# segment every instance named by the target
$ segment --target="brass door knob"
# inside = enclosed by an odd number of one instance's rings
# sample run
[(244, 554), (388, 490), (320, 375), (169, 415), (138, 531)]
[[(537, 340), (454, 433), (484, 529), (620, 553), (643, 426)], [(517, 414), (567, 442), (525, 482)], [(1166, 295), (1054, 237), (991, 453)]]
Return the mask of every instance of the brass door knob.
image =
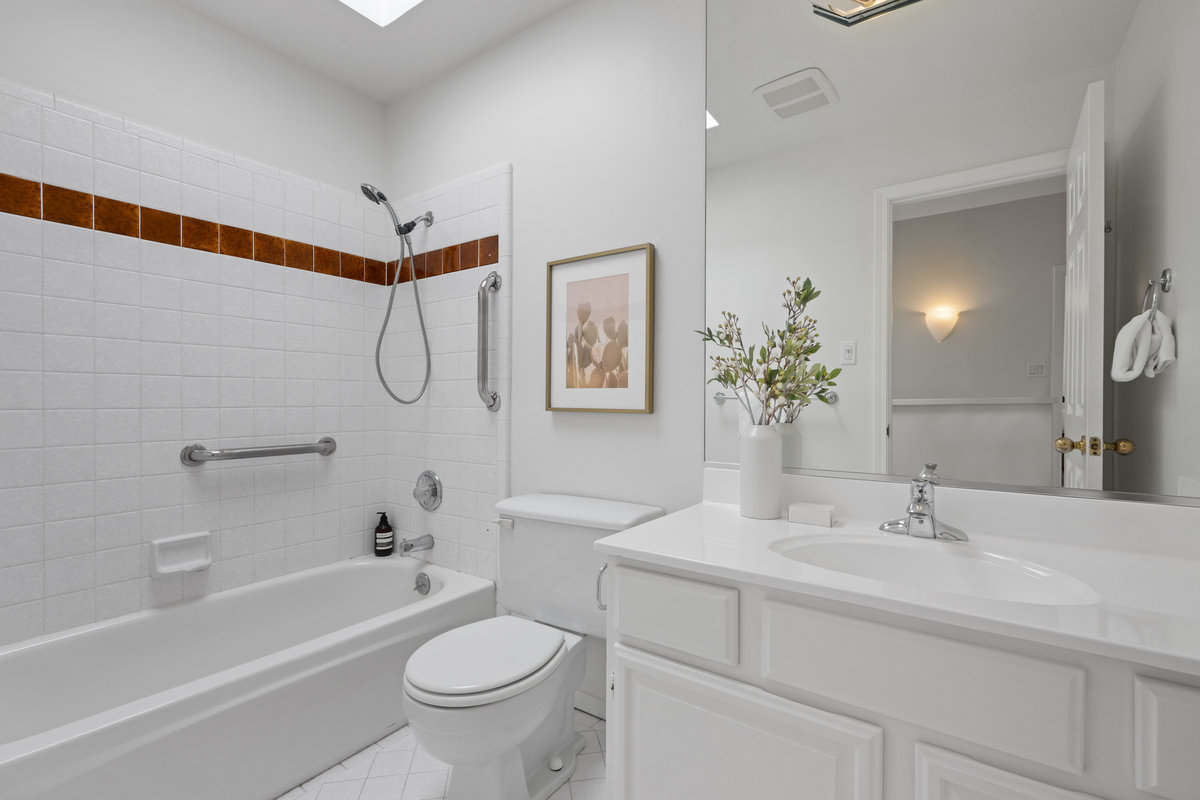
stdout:
[(1103, 446), (1105, 450), (1110, 450), (1114, 451), (1119, 455), (1129, 455), (1134, 451), (1135, 447), (1134, 442), (1127, 438), (1121, 437), (1112, 442), (1105, 442)]
[(1100, 456), (1103, 451), (1113, 451), (1119, 455), (1128, 455), (1134, 452), (1135, 447), (1134, 442), (1127, 438), (1119, 438), (1112, 442), (1103, 442), (1100, 437), (1083, 437), (1077, 442), (1065, 436), (1055, 440), (1054, 448), (1057, 452), (1066, 454), (1076, 450)]
[(1054, 444), (1054, 448), (1057, 452), (1065, 454), (1075, 450), (1082, 452), (1086, 450), (1088, 445), (1086, 437), (1082, 437), (1077, 443), (1068, 437), (1064, 436), (1055, 440)]

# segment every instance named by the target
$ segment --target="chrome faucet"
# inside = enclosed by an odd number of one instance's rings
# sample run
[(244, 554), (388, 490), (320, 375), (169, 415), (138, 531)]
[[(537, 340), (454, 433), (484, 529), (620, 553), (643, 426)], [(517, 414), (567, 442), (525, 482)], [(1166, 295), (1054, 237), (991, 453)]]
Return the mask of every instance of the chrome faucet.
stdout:
[(427, 534), (411, 539), (403, 539), (399, 541), (397, 546), (399, 551), (402, 555), (407, 555), (415, 551), (428, 550), (434, 547), (434, 539), (431, 534)]
[(962, 530), (937, 521), (934, 510), (934, 488), (940, 481), (936, 464), (927, 463), (922, 471), (910, 484), (910, 496), (905, 517), (890, 520), (880, 525), (880, 530), (889, 533), (904, 534), (920, 538), (933, 538), (960, 542), (967, 541), (968, 537)]

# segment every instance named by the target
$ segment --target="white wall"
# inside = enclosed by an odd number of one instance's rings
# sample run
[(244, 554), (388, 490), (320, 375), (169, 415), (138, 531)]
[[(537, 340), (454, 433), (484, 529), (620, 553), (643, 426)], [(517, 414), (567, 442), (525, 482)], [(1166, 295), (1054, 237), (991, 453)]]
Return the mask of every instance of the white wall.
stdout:
[(1200, 438), (1200, 421), (1195, 412), (1195, 399), (1200, 391), (1200, 359), (1195, 358), (1195, 344), (1200, 325), (1200, 289), (1195, 280), (1197, 199), (1200, 195), (1200, 152), (1194, 144), (1194, 133), (1200, 129), (1200, 109), (1193, 77), (1200, 73), (1200, 5), (1186, 0), (1142, 2), (1117, 62), (1115, 125), (1118, 190), (1116, 228), (1123, 281), (1117, 288), (1119, 320), (1123, 323), (1139, 311), (1146, 280), (1157, 277), (1165, 266), (1174, 269), (1176, 280), (1172, 293), (1164, 295), (1162, 309), (1175, 320), (1180, 359), (1162, 375), (1149, 379), (1143, 377), (1117, 387), (1115, 435), (1133, 438), (1138, 448), (1133, 455), (1115, 461), (1120, 486), (1131, 491), (1200, 496), (1200, 464), (1194, 445)]
[[(702, 409), (698, 393), (702, 349), (693, 330), (701, 327), (704, 289), (704, 136), (700, 121), (704, 104), (704, 4), (679, 0), (581, 0), (479, 58), (396, 103), (388, 112), (393, 186), (431, 185), (502, 160), (513, 163), (513, 282), (513, 367), (512, 412), (512, 492), (550, 491), (614, 497), (677, 509), (700, 499)], [(644, 242), (656, 245), (655, 366), (655, 412), (650, 415), (545, 412), (545, 266), (548, 261)]]
[(162, 129), (183, 133), (198, 141), (346, 189), (354, 189), (360, 181), (380, 182), (384, 169), (384, 106), (177, 3), (155, 0), (6, 0), (0, 8), (0, 76)]
[[(1056, 359), (1052, 358), (1054, 307), (1061, 299), (1053, 268), (1064, 261), (1065, 195), (1058, 193), (896, 222), (893, 227), (892, 398), (897, 399), (1019, 398), (1044, 401), (1062, 392), (1051, 376)], [(944, 478), (1024, 485), (1059, 485), (1052, 468), (1058, 455), (1051, 451), (1053, 405), (1043, 402), (1037, 405), (1004, 404), (944, 406), (893, 406), (891, 473), (914, 476), (927, 461), (937, 462)], [(931, 337), (924, 322), (924, 311), (944, 304), (960, 310), (958, 325), (940, 344)], [(1032, 377), (1027, 374), (1030, 363), (1043, 365), (1044, 375)]]
[[(857, 341), (857, 364), (846, 368), (838, 380), (839, 403), (832, 407), (815, 404), (801, 414), (802, 453), (800, 467), (871, 472), (874, 434), (870, 426), (876, 368), (877, 304), (874, 285), (874, 192), (881, 187), (1067, 148), (1087, 84), (1105, 75), (1091, 72), (1037, 85), (918, 120), (882, 120), (876, 128), (711, 170), (708, 175), (708, 248), (706, 321), (714, 325), (723, 309), (737, 312), (751, 341), (765, 318), (778, 328), (782, 313), (777, 303), (786, 276), (810, 276), (823, 294), (808, 309), (817, 322), (824, 347), (816, 360), (837, 367), (839, 341)], [(706, 418), (706, 458), (711, 461), (737, 462), (737, 430), (744, 416), (731, 402), (719, 408), (708, 399)]]

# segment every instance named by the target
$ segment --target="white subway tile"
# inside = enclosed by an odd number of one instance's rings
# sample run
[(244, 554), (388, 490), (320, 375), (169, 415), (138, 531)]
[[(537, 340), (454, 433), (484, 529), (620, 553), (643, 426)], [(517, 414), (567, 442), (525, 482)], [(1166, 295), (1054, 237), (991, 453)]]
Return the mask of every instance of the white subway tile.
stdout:
[[(43, 450), (39, 448), (24, 448), (18, 449), (7, 447), (0, 451), (0, 488), (6, 489), (39, 486), (44, 483), (43, 461), (44, 457)], [(5, 543), (4, 534), (0, 533), (0, 545)], [(0, 555), (0, 564), (3, 564), (3, 555)], [(4, 549), (0, 546), (0, 553)]]
[(236, 161), (235, 156), (230, 152), (222, 150), (188, 139), (184, 139), (183, 144), (183, 149), (187, 152), (222, 163), (233, 165)]
[(253, 203), (249, 199), (227, 194), (223, 189), (219, 197), (220, 224), (248, 229), (253, 229)]
[(46, 108), (43, 109), (42, 128), (42, 144), (89, 157), (93, 155), (93, 145), (92, 124), (86, 120)]
[(95, 376), (90, 373), (68, 373), (46, 372), (43, 379), (44, 409), (89, 409), (94, 407), (94, 382)]
[(95, 622), (95, 592), (89, 589), (83, 591), (48, 597), (44, 601), (44, 629), (47, 634)]
[(144, 139), (172, 147), (179, 148), (183, 146), (182, 137), (159, 129), (153, 128), (132, 120), (126, 120), (124, 125), (126, 132)]
[(46, 560), (93, 553), (96, 549), (95, 526), (93, 518), (81, 518), (48, 523), (43, 526), (45, 540), (44, 551)]
[[(0, 134), (0, 172), (28, 180), (41, 181), (42, 175), (42, 157), (41, 148), (36, 142), (23, 139), (7, 134)], [(0, 109), (0, 116), (4, 111)]]
[(14, 97), (8, 94), (0, 94), (0, 132), (36, 142), (41, 142), (42, 107), (36, 103)]
[[(9, 292), (28, 294), (42, 294), (42, 263), (39, 257), (0, 252), (0, 287)], [(0, 240), (0, 248), (4, 244)]]
[(97, 480), (96, 485), (97, 490), (95, 510), (98, 515), (125, 515), (132, 511), (136, 516), (141, 506), (141, 500), (139, 488), (139, 479), (132, 477), (108, 480)]
[(249, 200), (253, 199), (253, 177), (251, 172), (240, 167), (220, 162), (218, 177), (220, 194)]
[[(95, 475), (98, 480), (133, 477), (141, 475), (140, 445), (132, 442), (122, 444), (99, 444), (94, 447), (95, 466)], [(97, 547), (102, 547), (98, 542)]]
[(211, 158), (185, 151), (180, 156), (180, 177), (184, 184), (215, 191), (219, 189), (220, 162)]
[(65, 98), (55, 96), (54, 101), (54, 107), (56, 111), (112, 129), (122, 129), (125, 121), (120, 117)]
[(95, 368), (93, 341), (90, 337), (50, 335), (43, 335), (42, 340), (43, 368), (48, 372), (92, 372)]
[[(95, 413), (95, 431), (94, 440), (97, 444), (108, 443), (131, 443), (140, 441), (140, 412), (135, 408), (115, 408), (111, 409), (98, 407)], [(137, 388), (140, 394), (140, 382)]]
[(115, 164), (101, 161), (96, 161), (94, 168), (94, 191), (97, 196), (139, 205), (141, 204), (141, 188), (140, 173), (133, 169)]
[(93, 129), (93, 143), (94, 155), (97, 160), (135, 169), (139, 167), (139, 138), (126, 132), (98, 126)]
[(97, 371), (104, 374), (128, 374), (135, 375), (140, 372), (140, 345), (138, 341), (132, 340), (104, 339), (97, 338), (94, 342), (94, 366)]
[(98, 620), (109, 619), (142, 610), (142, 596), (143, 588), (140, 580), (132, 580), (123, 583), (99, 584), (95, 590), (96, 616)]
[(219, 209), (219, 197), (216, 191), (191, 185), (184, 183), (181, 188), (181, 213), (186, 216), (216, 223), (220, 218)]
[(90, 157), (58, 148), (42, 145), (42, 179), (44, 183), (91, 194), (94, 190), (93, 161)]
[[(282, 209), (278, 207), (256, 202), (253, 205), (253, 223), (251, 227), (256, 232), (271, 236), (285, 237), (284, 213)], [(266, 268), (263, 264), (258, 268)]]
[(238, 155), (234, 157), (237, 166), (251, 172), (278, 179), (280, 176), (280, 172), (279, 168), (251, 158)]
[(178, 147), (170, 146), (148, 139), (142, 138), (139, 142), (139, 167), (142, 172), (177, 181), (182, 179), (181, 169), (182, 159), (182, 152)]
[(0, 251), (19, 255), (36, 256), (42, 256), (42, 230), (43, 224), (51, 228), (51, 223), (43, 223), (37, 220), (10, 214), (0, 214)]
[(141, 205), (173, 214), (181, 214), (181, 199), (182, 191), (180, 181), (142, 172), (140, 178)]

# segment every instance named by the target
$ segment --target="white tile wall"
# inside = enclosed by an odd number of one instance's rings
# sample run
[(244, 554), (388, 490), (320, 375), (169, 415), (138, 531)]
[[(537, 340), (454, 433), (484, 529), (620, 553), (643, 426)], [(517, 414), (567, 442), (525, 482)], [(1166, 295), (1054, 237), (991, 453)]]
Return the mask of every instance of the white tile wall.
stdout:
[[(433, 534), (437, 543), (430, 556), (432, 562), (491, 579), (496, 577), (496, 537), (493, 504), (509, 494), (510, 379), (512, 270), (511, 236), (512, 166), (503, 164), (398, 202), (397, 212), (405, 221), (432, 209), (436, 224), (413, 232), (413, 245), (418, 252), (496, 234), (500, 236), (499, 263), (419, 282), (419, 287), (433, 360), (433, 377), (425, 396), (415, 406), (400, 406), (389, 399), (384, 403), (388, 435), (384, 461), (391, 504), (400, 509), (399, 529), (405, 535)], [(384, 371), (394, 392), (407, 399), (417, 394), (424, 374), (424, 361), (411, 284), (402, 284), (397, 290), (395, 306), (384, 348)], [(502, 287), (490, 302), (490, 382), (502, 398), (498, 412), (486, 410), (477, 392), (477, 288), (492, 269), (501, 275)], [(443, 481), (445, 499), (435, 512), (424, 511), (411, 497), (417, 476), (425, 469), (433, 469)], [(376, 331), (386, 305), (389, 287), (368, 287), (378, 298), (368, 316), (371, 371)], [(398, 245), (385, 239), (386, 254), (375, 257), (388, 260), (398, 257)], [(373, 397), (386, 398), (381, 388), (370, 386)]]
[[(488, 525), (496, 497), (507, 495), (509, 293), (502, 289), (495, 309), (493, 374), (505, 401), (498, 415), (484, 411), (475, 393), (474, 291), (485, 269), (421, 281), (434, 361), (434, 381), (419, 405), (400, 407), (385, 397), (374, 376), (374, 346), (388, 288), (0, 213), (0, 645), (368, 552), (377, 510), (389, 510), (402, 536), (431, 532), (439, 539), (431, 560), (491, 578), (495, 573), (495, 535)], [(336, 188), (53, 96), (0, 80), (0, 172), (389, 260), (399, 255), (385, 214), (355, 192)], [(439, 224), (415, 237), (419, 249), (500, 233), (502, 279), (511, 280), (511, 173), (502, 166), (407, 200), (402, 206), (409, 218), (432, 206)], [(230, 462), (189, 468), (178, 463), (179, 449), (192, 442), (228, 447), (315, 440), (326, 434), (338, 439), (337, 455)], [(159, 579), (150, 578), (149, 541), (197, 529), (214, 531), (215, 564), (209, 571)], [(410, 284), (399, 287), (385, 368), (400, 392), (414, 392), (423, 366)], [(417, 510), (410, 494), (415, 476), (424, 467), (438, 470), (446, 486), (446, 503), (434, 515)]]

